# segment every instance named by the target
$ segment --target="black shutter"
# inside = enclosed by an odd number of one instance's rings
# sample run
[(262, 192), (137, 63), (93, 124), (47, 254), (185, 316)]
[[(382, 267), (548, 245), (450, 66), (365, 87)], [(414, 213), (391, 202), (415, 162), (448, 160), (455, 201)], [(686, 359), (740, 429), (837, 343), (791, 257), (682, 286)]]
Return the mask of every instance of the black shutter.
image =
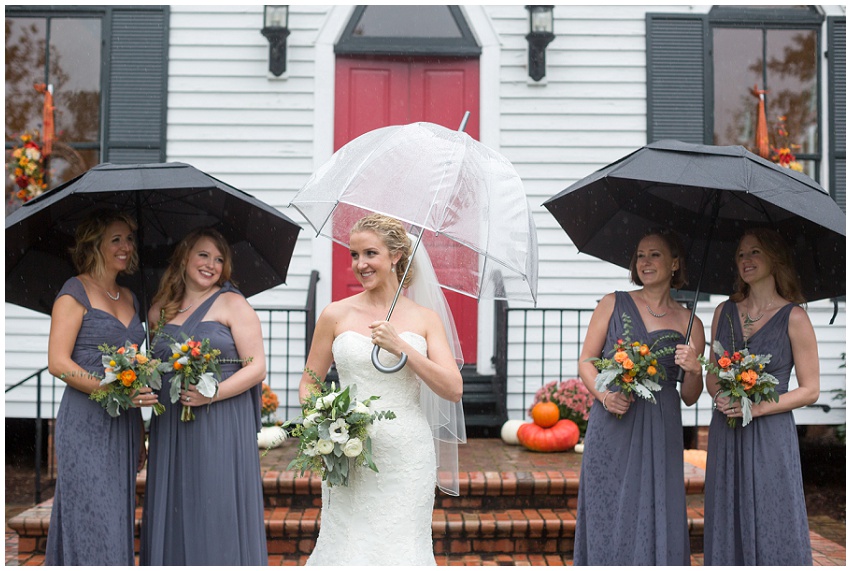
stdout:
[(844, 17), (829, 17), (828, 22), (828, 71), (829, 125), (830, 134), (829, 147), (830, 193), (844, 212), (846, 205), (846, 32)]
[(125, 8), (114, 6), (107, 11), (107, 43), (105, 67), (108, 105), (105, 116), (104, 149), (103, 162), (131, 164), (165, 162), (168, 41), (168, 6)]
[(673, 139), (696, 144), (712, 144), (711, 117), (711, 68), (707, 60), (710, 46), (708, 20), (705, 15), (647, 13), (646, 20), (647, 117), (647, 137), (649, 142), (665, 139)]

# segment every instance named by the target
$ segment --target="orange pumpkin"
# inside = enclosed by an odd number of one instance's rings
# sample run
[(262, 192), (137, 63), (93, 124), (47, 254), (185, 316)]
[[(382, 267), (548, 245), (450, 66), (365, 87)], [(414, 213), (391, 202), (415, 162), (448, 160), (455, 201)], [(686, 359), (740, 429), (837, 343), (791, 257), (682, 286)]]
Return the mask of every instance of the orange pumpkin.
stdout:
[(578, 443), (580, 435), (579, 429), (575, 422), (568, 419), (561, 419), (553, 426), (548, 428), (542, 427), (534, 423), (525, 423), (518, 428), (517, 436), (520, 443), (528, 449), (539, 452), (557, 452), (570, 450)]
[(559, 421), (560, 413), (558, 406), (552, 402), (544, 401), (534, 405), (531, 412), (532, 419), (536, 425), (547, 428), (553, 426)]

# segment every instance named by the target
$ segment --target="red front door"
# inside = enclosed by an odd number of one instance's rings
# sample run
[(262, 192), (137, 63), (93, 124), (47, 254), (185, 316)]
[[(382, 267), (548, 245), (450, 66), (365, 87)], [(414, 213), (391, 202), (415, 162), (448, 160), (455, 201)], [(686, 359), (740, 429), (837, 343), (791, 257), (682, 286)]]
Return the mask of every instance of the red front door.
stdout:
[[(336, 62), (335, 125), (335, 151), (356, 137), (380, 127), (426, 121), (457, 130), (466, 111), (471, 113), (465, 131), (476, 140), (479, 135), (479, 67), (477, 59), (445, 58), (422, 58), (338, 57)], [(453, 312), (466, 364), (475, 363), (477, 348), (477, 302), (470, 297), (445, 291)], [(346, 248), (333, 244), (332, 299), (337, 300), (362, 291), (351, 270), (351, 259)]]

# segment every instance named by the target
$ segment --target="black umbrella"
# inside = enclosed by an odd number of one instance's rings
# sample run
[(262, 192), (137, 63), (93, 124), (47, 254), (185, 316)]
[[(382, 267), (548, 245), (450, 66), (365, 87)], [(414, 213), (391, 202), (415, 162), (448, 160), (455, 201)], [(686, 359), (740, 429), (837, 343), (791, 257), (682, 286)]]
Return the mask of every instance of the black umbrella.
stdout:
[(74, 243), (76, 226), (93, 210), (104, 208), (123, 211), (132, 215), (139, 224), (137, 235), (141, 269), (138, 276), (121, 276), (120, 282), (133, 290), (141, 301), (143, 318), (175, 245), (192, 230), (201, 227), (213, 227), (222, 233), (232, 247), (234, 267), (233, 277), (241, 292), (247, 297), (284, 283), (300, 227), (279, 211), (250, 195), (182, 162), (133, 165), (102, 164), (23, 205), (6, 219), (6, 301), (44, 313), (50, 313), (56, 295), (66, 279), (77, 274), (68, 251)]
[[(645, 232), (654, 227), (668, 227), (683, 236), (689, 286), (695, 288), (695, 302), (700, 291), (718, 294), (732, 293), (736, 275), (734, 260), (735, 251), (743, 231), (758, 225), (777, 230), (792, 248), (806, 299), (810, 301), (845, 295), (845, 214), (823, 188), (806, 175), (781, 167), (738, 146), (708, 146), (665, 140), (647, 145), (575, 183), (543, 203), (581, 251), (627, 269), (636, 244)], [(690, 320), (687, 336), (692, 332)]]

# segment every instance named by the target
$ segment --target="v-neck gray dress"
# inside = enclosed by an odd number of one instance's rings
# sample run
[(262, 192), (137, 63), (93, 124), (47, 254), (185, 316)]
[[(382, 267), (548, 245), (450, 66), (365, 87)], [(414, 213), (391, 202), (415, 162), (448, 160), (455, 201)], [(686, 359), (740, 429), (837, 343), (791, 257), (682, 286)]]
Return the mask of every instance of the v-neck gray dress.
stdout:
[[(704, 548), (706, 565), (812, 565), (812, 555), (802, 478), (796, 425), (792, 411), (755, 418), (746, 426), (728, 427), (724, 413), (715, 411), (710, 423), (705, 485), (705, 515)], [(748, 349), (753, 354), (772, 354), (766, 370), (778, 379), (777, 394), (786, 394), (794, 362), (788, 331), (790, 314), (795, 305), (791, 303), (782, 308), (760, 329), (750, 337)], [(728, 300), (722, 309), (715, 337), (730, 352), (744, 348), (743, 334), (735, 303)]]
[[(167, 409), (162, 415), (152, 417), (149, 439), (149, 452), (141, 536), (140, 561), (141, 565), (264, 565), (268, 563), (264, 518), (263, 497), (257, 434), (260, 429), (261, 384), (257, 385), (239, 395), (202, 407), (194, 407), (195, 420), (187, 422), (180, 421), (182, 402), (172, 404), (169, 399), (170, 375), (164, 376), (159, 400)], [(171, 338), (182, 340), (184, 334), (197, 340), (209, 338), (213, 347), (221, 351), (220, 359), (238, 360), (239, 356), (230, 329), (220, 322), (202, 320), (218, 296), (228, 292), (240, 293), (229, 283), (203, 303), (181, 326), (166, 324), (163, 329)], [(170, 356), (169, 338), (161, 335), (154, 348), (155, 356), (167, 361)], [(222, 363), (222, 383), (242, 367), (239, 363)]]
[[(690, 565), (690, 552), (685, 499), (682, 420), (674, 354), (659, 357), (659, 364), (665, 369), (668, 379), (661, 383), (662, 389), (655, 394), (656, 404), (637, 397), (622, 418), (608, 412), (595, 400), (590, 413), (581, 468), (574, 550), (574, 565)], [(683, 342), (682, 334), (671, 330), (646, 331), (637, 306), (627, 292), (616, 292), (614, 311), (609, 323), (603, 354), (610, 358), (615, 341), (624, 336), (623, 313), (628, 314), (632, 322), (632, 341), (652, 342), (662, 336), (676, 334), (678, 338), (661, 340), (656, 350)]]
[[(135, 486), (141, 441), (141, 413), (139, 409), (128, 409), (114, 419), (96, 402), (91, 400), (88, 395), (66, 384), (57, 415), (55, 439), (57, 476), (45, 555), (45, 565), (83, 565), (87, 566), (134, 565), (134, 532)], [(102, 375), (104, 371), (99, 346), (104, 343), (118, 347), (124, 346), (127, 340), (141, 345), (145, 336), (144, 327), (138, 315), (134, 315), (128, 327), (110, 313), (92, 307), (82, 283), (76, 276), (65, 283), (56, 298), (68, 294), (85, 307), (86, 311), (72, 353), (72, 359), (85, 370)], [(134, 295), (134, 307), (139, 308)]]

